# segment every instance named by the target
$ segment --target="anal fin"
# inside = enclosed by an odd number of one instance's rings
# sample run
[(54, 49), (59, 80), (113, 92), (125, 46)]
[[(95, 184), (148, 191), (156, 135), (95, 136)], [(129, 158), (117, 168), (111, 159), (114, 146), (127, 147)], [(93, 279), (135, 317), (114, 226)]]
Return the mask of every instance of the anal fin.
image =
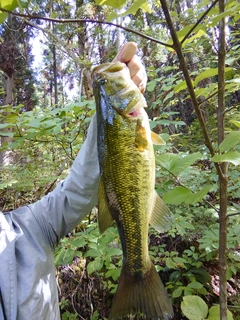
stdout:
[(169, 230), (171, 226), (173, 220), (173, 216), (169, 208), (168, 207), (159, 196), (155, 190), (154, 192), (152, 210), (150, 214), (149, 222), (152, 226), (154, 228), (159, 232), (165, 232)]

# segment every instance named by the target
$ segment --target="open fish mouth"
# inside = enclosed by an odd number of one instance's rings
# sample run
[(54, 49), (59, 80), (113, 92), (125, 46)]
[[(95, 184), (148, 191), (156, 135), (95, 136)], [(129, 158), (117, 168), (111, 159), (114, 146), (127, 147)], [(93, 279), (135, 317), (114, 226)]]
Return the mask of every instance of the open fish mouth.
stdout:
[(125, 63), (123, 63), (118, 61), (116, 62), (102, 64), (93, 68), (92, 73), (92, 77), (94, 77), (94, 75), (102, 73), (113, 73), (120, 72), (123, 70), (129, 74), (129, 79), (130, 77), (130, 73), (128, 68)]
[(107, 63), (95, 67), (92, 71), (93, 86), (98, 90), (99, 94), (104, 95), (106, 94), (111, 102), (112, 107), (116, 112), (125, 117), (132, 120), (138, 119), (143, 117), (144, 111), (144, 107), (146, 107), (146, 103), (139, 88), (137, 86), (132, 80), (131, 78), (129, 69), (126, 64), (118, 61), (117, 62)]

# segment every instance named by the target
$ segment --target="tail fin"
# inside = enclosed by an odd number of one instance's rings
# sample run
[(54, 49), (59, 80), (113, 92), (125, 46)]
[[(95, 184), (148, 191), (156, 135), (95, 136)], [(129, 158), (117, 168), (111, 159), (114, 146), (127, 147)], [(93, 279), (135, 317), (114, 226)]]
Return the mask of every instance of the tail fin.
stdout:
[(117, 290), (108, 320), (116, 320), (131, 315), (139, 314), (148, 318), (165, 320), (173, 318), (173, 309), (161, 280), (153, 264), (151, 264), (151, 268), (140, 281), (129, 275), (127, 268), (123, 266)]

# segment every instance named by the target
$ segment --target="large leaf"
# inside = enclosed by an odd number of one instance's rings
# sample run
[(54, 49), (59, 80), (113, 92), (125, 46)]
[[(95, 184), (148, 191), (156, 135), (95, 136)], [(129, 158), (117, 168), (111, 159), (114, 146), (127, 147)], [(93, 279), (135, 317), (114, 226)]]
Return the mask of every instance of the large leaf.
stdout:
[[(18, 4), (18, 1), (16, 0), (0, 0), (0, 7), (7, 10), (12, 11), (16, 8), (20, 2)], [(0, 11), (0, 23), (3, 23), (7, 17), (8, 15), (7, 13), (3, 12)]]
[(179, 174), (188, 167), (192, 165), (197, 160), (202, 158), (202, 154), (200, 152), (196, 153), (195, 153), (181, 157), (179, 155), (173, 154), (168, 154), (158, 155), (156, 158), (156, 162), (163, 167), (175, 175)]
[(231, 131), (220, 145), (219, 148), (220, 152), (223, 152), (228, 151), (234, 147), (236, 145), (240, 143), (240, 131)]
[[(220, 319), (220, 307), (221, 306), (217, 305), (212, 307), (209, 309), (209, 315), (207, 319), (210, 320), (216, 320)], [(228, 309), (227, 311), (227, 320), (233, 320), (233, 318), (232, 314)]]
[(190, 320), (201, 320), (206, 318), (208, 313), (208, 307), (204, 300), (198, 296), (184, 296), (181, 305), (181, 309), (184, 315)]
[[(124, 12), (120, 13), (114, 12), (110, 13), (107, 17), (107, 21), (109, 22), (117, 18), (118, 17), (123, 17), (131, 14), (135, 15), (139, 8), (140, 10), (140, 7), (143, 11), (147, 12), (151, 12), (151, 9), (149, 5), (146, 0), (135, 0), (131, 6)], [(103, 3), (113, 6), (111, 1), (105, 1), (109, 3)], [(102, 0), (104, 1), (106, 0)], [(116, 8), (115, 6), (114, 8)]]
[(8, 137), (13, 138), (14, 135), (13, 132), (9, 131), (6, 131), (2, 132), (1, 130), (0, 134), (1, 136), (5, 136)]
[(180, 186), (173, 189), (164, 194), (163, 199), (166, 204), (171, 204), (178, 205), (182, 203), (189, 205), (202, 201), (203, 197), (207, 194), (212, 187), (213, 186), (207, 185), (209, 186), (206, 186), (201, 190), (195, 193), (194, 193), (189, 189), (185, 187)]
[(231, 124), (232, 122), (236, 127), (240, 128), (240, 121), (234, 120), (230, 120)]
[(177, 93), (181, 91), (186, 89), (187, 87), (186, 81), (184, 80), (182, 81), (180, 81), (176, 86), (175, 85), (173, 90), (176, 94)]
[(196, 202), (201, 202), (205, 195), (209, 192), (212, 187), (211, 185), (208, 185), (206, 186), (202, 189), (199, 191), (195, 193), (192, 193), (190, 197), (187, 199), (186, 199), (185, 203), (190, 205), (191, 204), (198, 203)]
[[(208, 78), (218, 75), (218, 68), (210, 68), (206, 70), (205, 70), (200, 74), (196, 77), (195, 82), (195, 86), (197, 86), (199, 82), (207, 78)], [(226, 69), (225, 67), (225, 72), (231, 71), (233, 69), (229, 67), (227, 67)]]
[(236, 151), (230, 151), (220, 155), (215, 155), (210, 159), (214, 162), (229, 162), (237, 166), (238, 165), (240, 164), (240, 153)]
[(121, 8), (125, 5), (126, 1), (127, 0), (96, 0), (96, 4), (99, 5), (104, 6), (102, 5), (107, 5), (112, 7), (116, 9), (120, 9)]
[(206, 31), (204, 30), (200, 30), (197, 32), (192, 36), (184, 41), (183, 45), (183, 49), (188, 43), (192, 43), (196, 38), (199, 38), (206, 35)]
[(171, 190), (164, 194), (163, 199), (163, 201), (167, 204), (171, 204), (178, 205), (187, 200), (191, 195), (192, 194), (190, 190), (187, 188), (179, 186)]

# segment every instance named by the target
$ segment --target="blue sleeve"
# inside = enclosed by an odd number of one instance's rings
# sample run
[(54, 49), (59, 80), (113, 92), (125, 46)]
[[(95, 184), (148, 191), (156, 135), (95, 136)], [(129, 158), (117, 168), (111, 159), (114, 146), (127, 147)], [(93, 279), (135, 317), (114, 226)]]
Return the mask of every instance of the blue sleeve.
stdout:
[(29, 206), (30, 211), (31, 210), (35, 217), (43, 226), (45, 233), (49, 233), (49, 226), (50, 228), (50, 233), (55, 234), (56, 240), (53, 242), (57, 242), (64, 236), (77, 226), (82, 219), (86, 216), (97, 203), (97, 199), (99, 180), (99, 167), (97, 147), (97, 126), (96, 115), (94, 115), (88, 130), (87, 138), (73, 164), (70, 172), (66, 179), (58, 184), (54, 190), (37, 202)]

